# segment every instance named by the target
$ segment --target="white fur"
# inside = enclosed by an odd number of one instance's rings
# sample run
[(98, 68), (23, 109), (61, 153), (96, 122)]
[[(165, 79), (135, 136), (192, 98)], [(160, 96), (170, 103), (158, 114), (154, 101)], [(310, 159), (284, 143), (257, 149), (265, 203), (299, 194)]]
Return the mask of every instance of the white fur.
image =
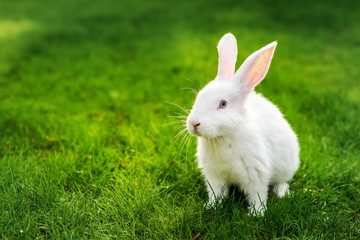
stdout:
[[(276, 45), (275, 41), (249, 56), (238, 71), (234, 74), (235, 65), (237, 49), (235, 37), (231, 34), (226, 34), (220, 41), (218, 46), (219, 56), (219, 69), (217, 77), (201, 90), (187, 119), (187, 129), (192, 134), (198, 136), (197, 157), (199, 167), (202, 171), (206, 181), (210, 205), (219, 200), (228, 193), (229, 186), (234, 185), (243, 190), (247, 197), (251, 212), (263, 214), (265, 209), (269, 186), (274, 186), (274, 190), (280, 198), (286, 193), (288, 186), (287, 182), (292, 178), (299, 165), (299, 145), (296, 135), (277, 107), (261, 95), (252, 90), (265, 76), (270, 64)], [(221, 100), (227, 100), (227, 108), (220, 108), (219, 104)]]

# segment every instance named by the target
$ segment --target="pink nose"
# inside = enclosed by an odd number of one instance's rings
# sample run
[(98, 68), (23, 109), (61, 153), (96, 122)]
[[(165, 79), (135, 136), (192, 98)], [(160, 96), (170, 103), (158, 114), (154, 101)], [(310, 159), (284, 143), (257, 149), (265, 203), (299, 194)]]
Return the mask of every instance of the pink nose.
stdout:
[(196, 124), (192, 124), (196, 132), (197, 129), (200, 125), (200, 123), (194, 123)]

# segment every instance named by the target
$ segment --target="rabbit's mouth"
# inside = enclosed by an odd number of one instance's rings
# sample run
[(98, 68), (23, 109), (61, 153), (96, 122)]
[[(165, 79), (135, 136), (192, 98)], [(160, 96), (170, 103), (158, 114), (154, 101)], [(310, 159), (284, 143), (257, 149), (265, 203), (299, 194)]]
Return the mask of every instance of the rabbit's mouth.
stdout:
[(207, 119), (197, 117), (189, 116), (187, 120), (186, 127), (189, 133), (194, 136), (201, 137), (211, 138), (215, 138), (219, 136), (218, 134), (217, 127), (212, 126), (207, 120)]
[(189, 125), (187, 126), (188, 132), (192, 135), (197, 136), (201, 136), (201, 134), (199, 130), (200, 126), (198, 125), (193, 125), (191, 123), (189, 127)]
[(219, 137), (219, 136), (213, 129), (208, 126), (202, 125), (195, 125), (189, 124), (187, 127), (189, 133), (194, 136), (198, 137), (202, 137), (210, 139), (215, 139)]
[(193, 118), (189, 116), (187, 120), (186, 126), (189, 133), (195, 136), (200, 136), (201, 134), (201, 129), (203, 128), (203, 124), (201, 124), (201, 122), (196, 119)]

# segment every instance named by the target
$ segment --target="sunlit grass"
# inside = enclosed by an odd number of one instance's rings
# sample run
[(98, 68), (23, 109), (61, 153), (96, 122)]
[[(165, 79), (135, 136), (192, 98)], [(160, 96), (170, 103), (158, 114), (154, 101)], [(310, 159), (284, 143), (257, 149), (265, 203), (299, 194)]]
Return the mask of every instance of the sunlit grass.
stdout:
[(30, 31), (36, 27), (36, 25), (32, 22), (28, 20), (15, 21), (9, 20), (1, 20), (0, 23), (0, 39), (5, 39), (10, 38), (19, 37), (19, 35), (25, 32)]

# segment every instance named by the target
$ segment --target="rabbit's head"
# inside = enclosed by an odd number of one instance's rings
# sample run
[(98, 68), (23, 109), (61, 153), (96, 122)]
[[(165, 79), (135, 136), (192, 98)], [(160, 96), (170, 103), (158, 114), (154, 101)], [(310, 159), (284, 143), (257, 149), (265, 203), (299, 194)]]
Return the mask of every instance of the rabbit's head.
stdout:
[(256, 85), (260, 83), (267, 73), (277, 43), (274, 42), (251, 54), (234, 74), (237, 55), (237, 45), (235, 37), (230, 33), (223, 36), (218, 45), (219, 62), (218, 71), (216, 78), (205, 86), (198, 94), (190, 114), (187, 119), (187, 129), (191, 134), (208, 138), (215, 138), (223, 136), (227, 136), (231, 134), (236, 126), (242, 123), (242, 120), (246, 121), (246, 99), (253, 90)]

